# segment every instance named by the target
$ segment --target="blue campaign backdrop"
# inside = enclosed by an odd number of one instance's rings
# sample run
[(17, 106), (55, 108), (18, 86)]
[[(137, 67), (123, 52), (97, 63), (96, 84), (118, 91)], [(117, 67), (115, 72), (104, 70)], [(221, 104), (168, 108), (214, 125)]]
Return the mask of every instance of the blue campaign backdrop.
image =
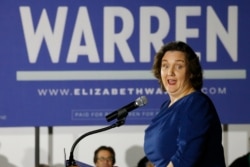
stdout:
[(139, 1), (125, 0), (121, 1), (113, 0), (93, 0), (89, 1), (77, 0), (72, 1), (66, 0), (53, 1), (49, 0), (1, 0), (0, 6), (0, 126), (4, 127), (11, 126), (49, 126), (92, 125), (106, 125), (105, 115), (127, 104), (141, 96), (147, 96), (148, 104), (129, 113), (126, 123), (132, 125), (147, 124), (156, 113), (161, 104), (167, 97), (160, 89), (158, 84), (150, 72), (155, 52), (165, 43), (176, 40), (181, 40), (190, 44), (200, 57), (201, 62), (204, 69), (204, 83), (203, 92), (212, 98), (218, 110), (219, 115), (223, 124), (236, 123), (250, 123), (249, 99), (250, 95), (249, 82), (250, 57), (249, 52), (250, 35), (249, 31), (250, 25), (248, 14), (250, 2), (243, 0), (235, 1), (231, 0), (215, 1), (184, 1), (178, 0), (174, 1), (150, 0)]

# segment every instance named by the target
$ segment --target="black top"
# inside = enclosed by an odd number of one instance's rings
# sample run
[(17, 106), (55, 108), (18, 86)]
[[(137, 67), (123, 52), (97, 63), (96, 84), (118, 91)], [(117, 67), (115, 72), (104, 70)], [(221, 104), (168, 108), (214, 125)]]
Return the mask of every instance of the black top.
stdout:
[(247, 153), (247, 154), (240, 157), (233, 161), (231, 165), (228, 167), (250, 167), (250, 153)]

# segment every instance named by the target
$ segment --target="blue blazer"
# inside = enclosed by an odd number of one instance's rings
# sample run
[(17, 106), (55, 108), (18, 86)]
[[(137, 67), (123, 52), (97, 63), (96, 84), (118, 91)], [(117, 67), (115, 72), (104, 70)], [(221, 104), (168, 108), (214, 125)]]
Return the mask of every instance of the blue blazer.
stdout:
[(159, 114), (155, 116), (145, 131), (144, 144), (144, 150), (148, 159), (154, 163), (156, 167), (166, 167), (169, 162), (171, 161), (175, 167), (225, 167), (224, 151), (222, 144), (222, 133), (221, 124), (215, 108), (208, 96), (199, 91), (190, 94), (180, 99), (169, 107), (170, 100), (165, 101), (162, 105)]

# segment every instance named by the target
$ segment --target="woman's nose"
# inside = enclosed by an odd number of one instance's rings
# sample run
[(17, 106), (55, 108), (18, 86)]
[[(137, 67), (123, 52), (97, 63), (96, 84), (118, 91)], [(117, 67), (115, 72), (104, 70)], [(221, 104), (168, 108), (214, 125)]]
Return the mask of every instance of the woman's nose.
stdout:
[(169, 76), (173, 76), (174, 74), (173, 68), (169, 68), (167, 72), (168, 77)]

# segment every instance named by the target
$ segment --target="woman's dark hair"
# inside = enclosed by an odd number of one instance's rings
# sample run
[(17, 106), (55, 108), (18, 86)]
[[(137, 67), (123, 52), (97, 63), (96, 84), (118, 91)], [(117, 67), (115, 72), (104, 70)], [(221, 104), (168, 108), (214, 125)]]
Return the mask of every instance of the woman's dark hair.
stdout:
[(111, 153), (112, 157), (112, 164), (115, 164), (116, 161), (115, 156), (115, 152), (113, 148), (108, 146), (101, 146), (95, 150), (94, 155), (94, 163), (96, 163), (98, 159), (97, 154), (100, 152), (98, 151), (104, 150), (109, 151)]
[(145, 156), (142, 158), (141, 158), (137, 165), (137, 167), (146, 167), (146, 165), (149, 161), (147, 157)]
[(163, 46), (162, 47), (156, 54), (154, 58), (154, 62), (153, 64), (152, 71), (154, 75), (158, 80), (163, 91), (167, 91), (166, 90), (164, 87), (161, 77), (161, 67), (162, 59), (164, 55), (167, 51), (179, 51), (183, 52), (186, 56), (188, 71), (188, 72), (190, 75), (190, 82), (194, 89), (197, 90), (201, 90), (201, 89), (203, 85), (203, 81), (202, 68), (200, 64), (198, 56), (196, 54), (190, 46), (183, 42), (179, 41), (173, 41), (175, 42), (171, 42)]

